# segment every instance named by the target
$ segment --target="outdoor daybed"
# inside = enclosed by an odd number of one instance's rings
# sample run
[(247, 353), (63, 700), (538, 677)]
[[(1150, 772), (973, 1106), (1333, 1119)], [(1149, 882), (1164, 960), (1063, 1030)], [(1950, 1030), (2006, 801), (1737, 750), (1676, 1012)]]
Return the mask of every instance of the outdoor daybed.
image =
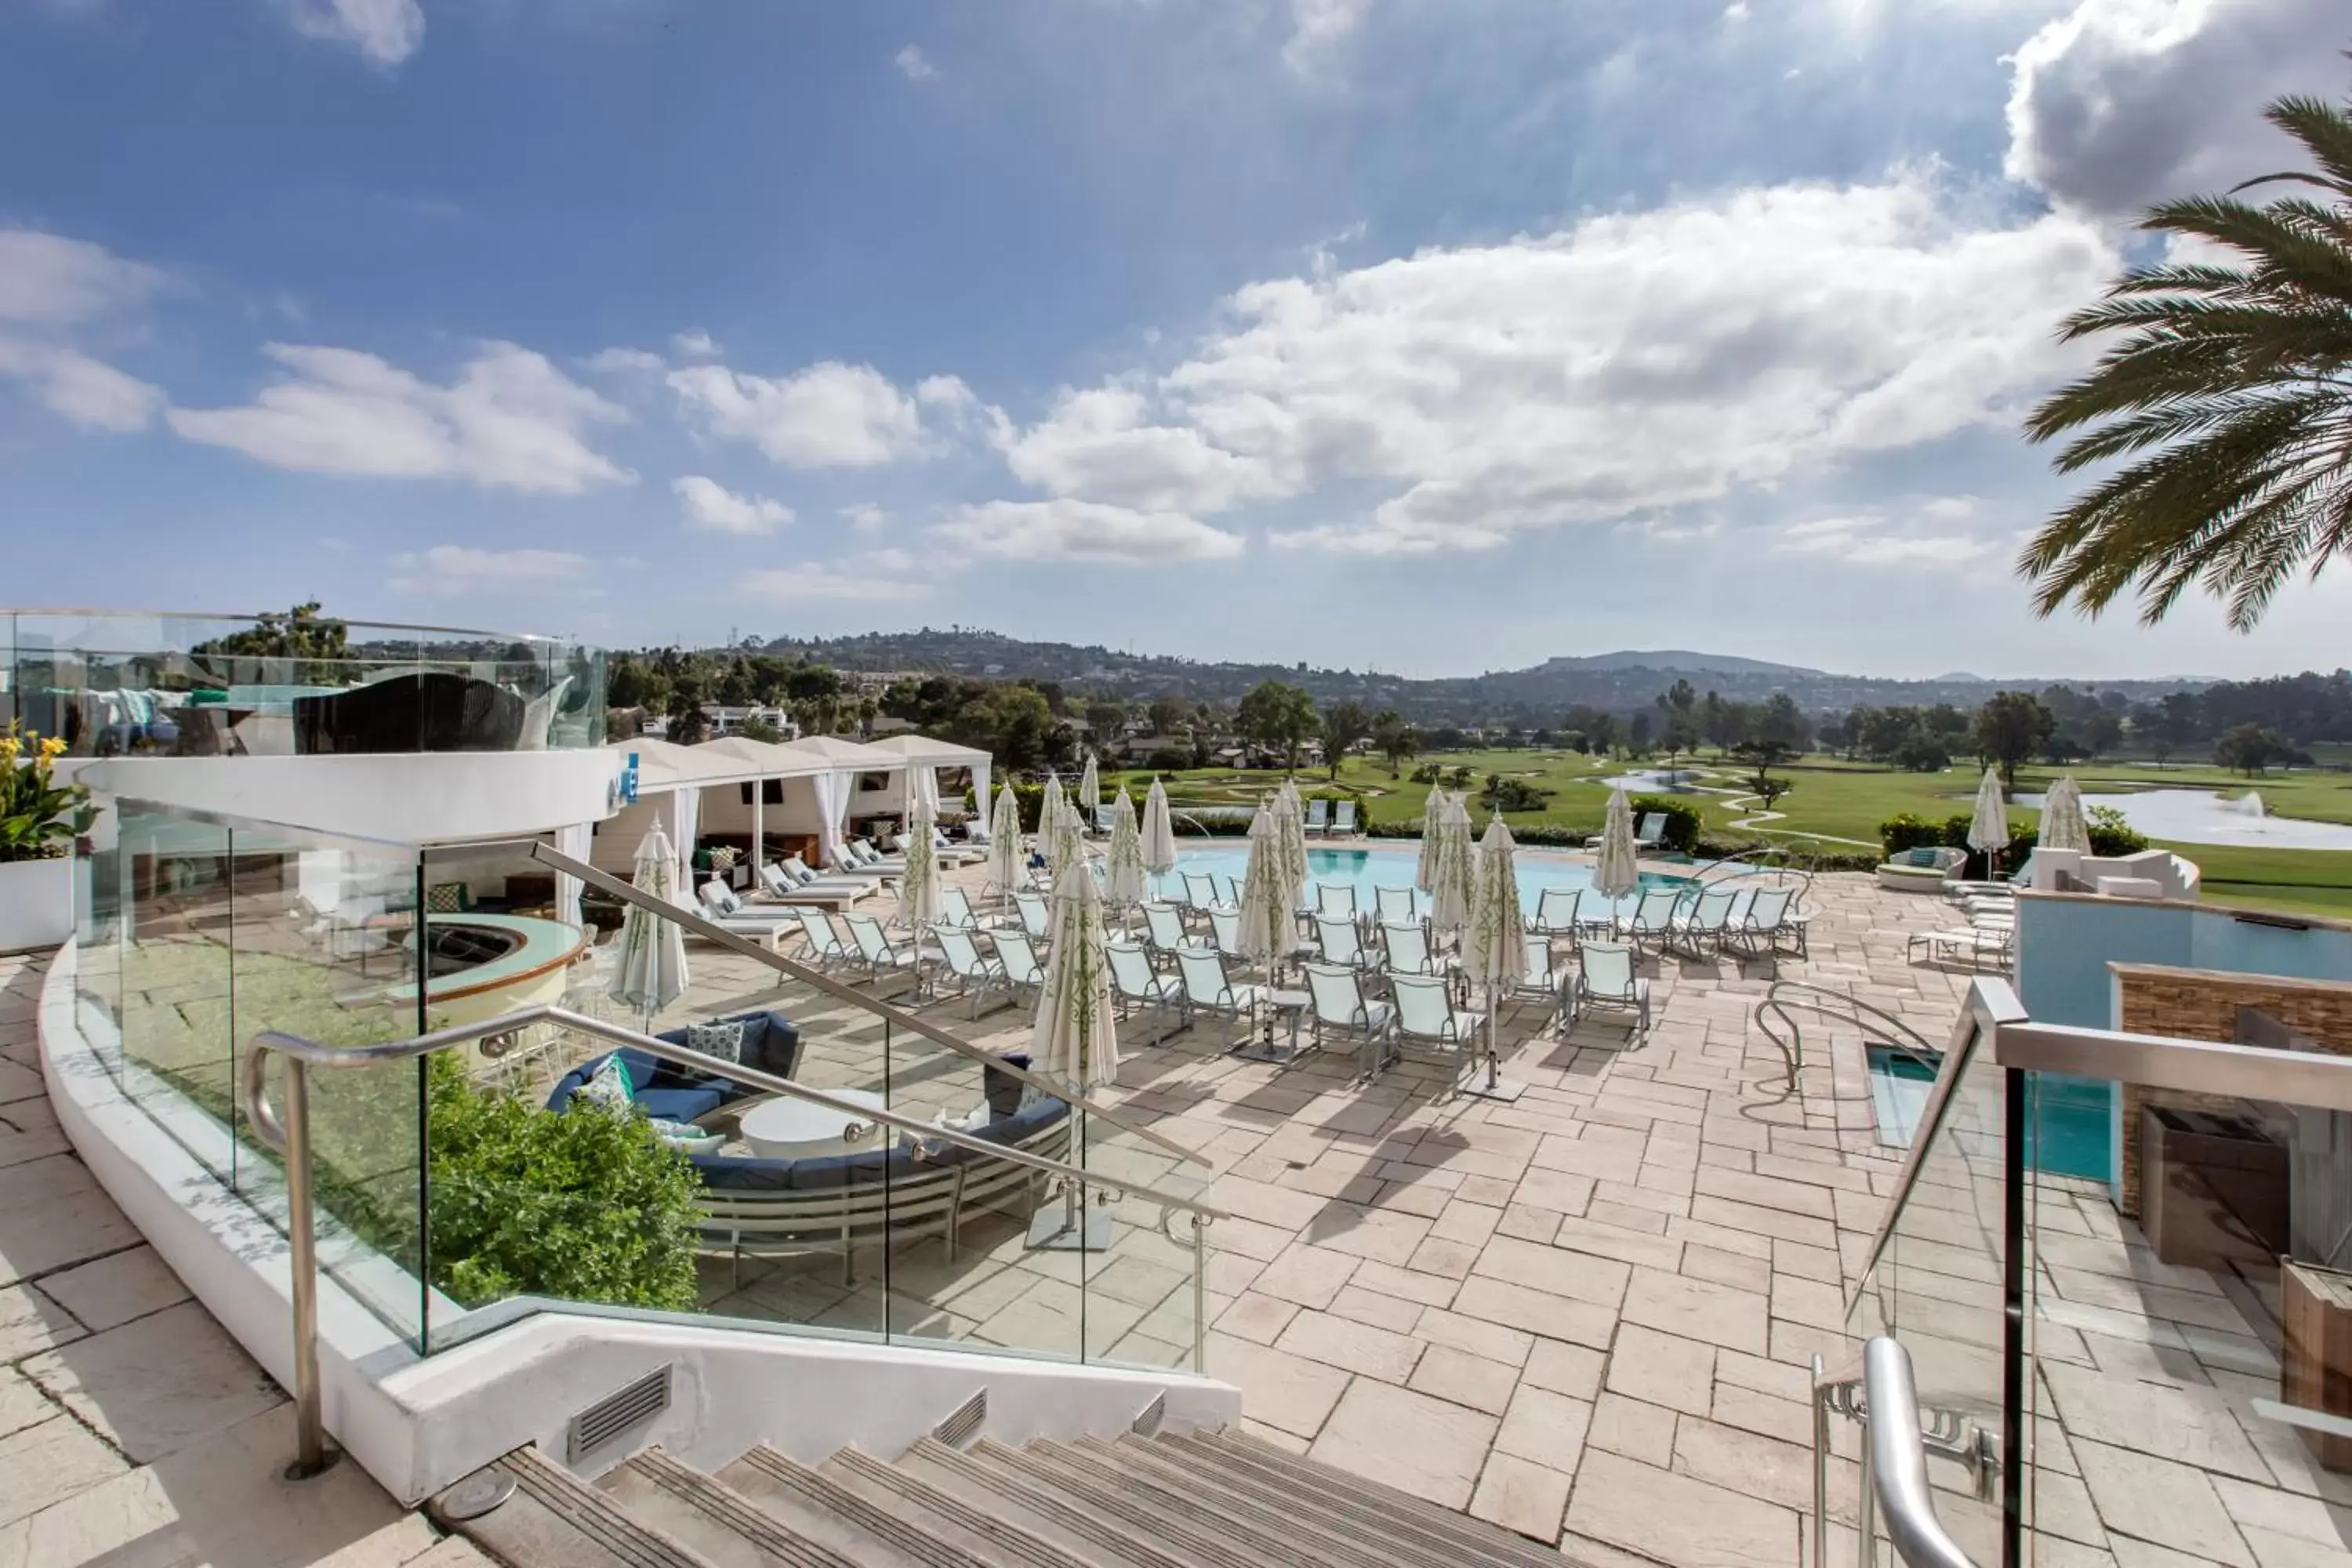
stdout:
[[(689, 1154), (702, 1180), (700, 1236), (706, 1249), (730, 1257), (787, 1257), (838, 1248), (846, 1284), (856, 1247), (944, 1237), (948, 1261), (954, 1261), (963, 1222), (970, 1215), (1002, 1206), (1024, 1218), (1035, 1206), (1043, 1173), (1020, 1163), (991, 1158), (950, 1143), (900, 1135), (888, 1147), (853, 1154), (781, 1160), (724, 1154)], [(1022, 1082), (992, 1068), (986, 1069), (987, 1121), (968, 1131), (972, 1137), (1055, 1160), (1066, 1156), (1070, 1138), (1069, 1107), (1062, 1100), (1044, 1097), (1024, 1107)], [(1024, 1067), (1027, 1058), (1014, 1055), (1005, 1059)]]
[(1964, 867), (1967, 852), (1951, 847), (1922, 847), (1913, 848), (1881, 864), (1877, 868), (1877, 879), (1881, 887), (1898, 891), (1937, 893), (1943, 891), (1946, 882)]
[[(695, 1121), (727, 1104), (766, 1092), (720, 1078), (709, 1077), (634, 1047), (624, 1047), (581, 1064), (557, 1083), (546, 1104), (551, 1111), (563, 1110), (579, 1089), (611, 1056), (620, 1056), (633, 1084), (632, 1102), (651, 1119), (683, 1123)], [(733, 1016), (712, 1022), (746, 1024), (740, 1058), (745, 1067), (789, 1079), (797, 1068), (802, 1046), (797, 1027), (780, 1014), (766, 1012)], [(684, 1027), (660, 1032), (656, 1037), (670, 1044), (688, 1046), (688, 1031)]]

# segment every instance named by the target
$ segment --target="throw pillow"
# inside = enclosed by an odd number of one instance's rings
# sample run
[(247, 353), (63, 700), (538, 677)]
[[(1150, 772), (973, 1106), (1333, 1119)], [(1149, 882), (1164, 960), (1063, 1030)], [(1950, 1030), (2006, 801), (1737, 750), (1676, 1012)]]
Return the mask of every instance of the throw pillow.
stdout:
[(466, 884), (454, 882), (434, 885), (427, 889), (425, 905), (427, 911), (434, 913), (463, 913), (466, 890)]
[(607, 1110), (626, 1113), (634, 1110), (635, 1086), (626, 1064), (616, 1052), (605, 1059), (575, 1093), (574, 1100), (583, 1100)]
[(739, 912), (741, 907), (740, 900), (733, 891), (716, 882), (706, 885), (710, 905), (720, 913), (730, 915)]
[(740, 1021), (688, 1026), (686, 1044), (688, 1048), (732, 1063), (740, 1063), (747, 1025)]
[(723, 1141), (722, 1134), (688, 1123), (655, 1119), (649, 1121), (650, 1129), (660, 1141), (668, 1145), (690, 1152), (706, 1152), (716, 1149)]
[(1910, 864), (1914, 867), (1925, 868), (1937, 867), (1940, 858), (1937, 850), (1932, 847), (1921, 847), (1913, 848), (1909, 853)]

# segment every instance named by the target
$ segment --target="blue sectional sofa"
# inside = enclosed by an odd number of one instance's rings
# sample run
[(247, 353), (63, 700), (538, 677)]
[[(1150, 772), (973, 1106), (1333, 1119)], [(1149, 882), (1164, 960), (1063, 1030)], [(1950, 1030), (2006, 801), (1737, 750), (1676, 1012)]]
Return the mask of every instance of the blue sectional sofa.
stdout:
[[(625, 1047), (582, 1064), (558, 1082), (546, 1103), (549, 1110), (561, 1110), (612, 1054), (620, 1056), (635, 1088), (633, 1102), (651, 1119), (691, 1123), (729, 1103), (764, 1092), (725, 1079), (706, 1076), (632, 1047)], [(797, 1027), (781, 1015), (770, 1012), (732, 1016), (714, 1022), (741, 1022), (747, 1025), (741, 1060), (745, 1066), (782, 1078), (792, 1078), (799, 1064), (802, 1044)], [(688, 1042), (685, 1028), (663, 1031), (655, 1037), (681, 1047)]]

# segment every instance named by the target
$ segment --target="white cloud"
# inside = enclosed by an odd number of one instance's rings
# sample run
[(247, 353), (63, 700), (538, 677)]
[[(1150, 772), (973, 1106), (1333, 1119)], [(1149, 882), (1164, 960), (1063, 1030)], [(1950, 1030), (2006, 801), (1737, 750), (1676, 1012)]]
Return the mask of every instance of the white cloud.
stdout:
[(744, 591), (767, 602), (836, 601), (858, 603), (900, 602), (926, 597), (931, 590), (928, 584), (900, 580), (825, 564), (809, 563), (752, 573), (743, 579)]
[(743, 535), (765, 535), (779, 526), (793, 521), (792, 509), (768, 497), (735, 494), (706, 476), (688, 475), (673, 479), (672, 489), (690, 526), (707, 531)]
[(422, 47), (426, 20), (417, 0), (278, 0), (292, 26), (305, 37), (349, 46), (373, 63), (388, 68), (399, 65)]
[(99, 245), (27, 228), (0, 229), (0, 378), (21, 382), (42, 405), (68, 421), (89, 430), (128, 431), (145, 427), (163, 399), (159, 389), (89, 355), (71, 341), (79, 332), (104, 327), (142, 305), (165, 282), (165, 275), (155, 268), (121, 258)]
[(1128, 563), (1150, 563), (1230, 557), (1244, 552), (1243, 537), (1178, 513), (1140, 511), (1129, 508), (1066, 499), (1040, 501), (996, 501), (965, 507), (932, 530), (936, 534), (979, 555), (1032, 562), (1056, 560)]
[(587, 557), (572, 552), (535, 549), (496, 551), (448, 543), (394, 557), (394, 588), (405, 593), (454, 595), (497, 590), (562, 588), (578, 593), (593, 564)]
[(1019, 434), (1006, 447), (1007, 467), (1022, 480), (1059, 495), (1074, 495), (1146, 510), (1220, 512), (1246, 499), (1279, 494), (1284, 489), (1265, 462), (1219, 449), (1191, 427), (1150, 423), (1147, 397), (1130, 386), (1108, 386), (1064, 393), (1045, 422)]
[(658, 375), (668, 368), (667, 360), (652, 352), (624, 347), (610, 347), (591, 355), (582, 362), (585, 369), (601, 374), (620, 376)]
[(860, 552), (850, 559), (850, 563), (862, 569), (894, 574), (915, 574), (925, 570), (932, 563), (905, 548), (885, 547)]
[(604, 485), (631, 483), (635, 476), (593, 448), (585, 438), (592, 425), (626, 420), (625, 411), (562, 374), (544, 356), (510, 343), (489, 342), (446, 385), (432, 383), (370, 353), (332, 347), (268, 344), (264, 349), (287, 373), (247, 406), (205, 410), (173, 408), (167, 417), (173, 429), (187, 439), (230, 447), (273, 467), (308, 471), (383, 477), (461, 479), (487, 488), (550, 494), (577, 494)]
[(2011, 421), (2037, 391), (2080, 359), (2053, 342), (2055, 322), (2100, 289), (2118, 259), (2096, 226), (2062, 214), (1989, 227), (1935, 170), (1910, 168), (1865, 185), (1797, 184), (1741, 190), (1640, 212), (1593, 216), (1558, 231), (1248, 285), (1227, 300), (1223, 321), (1156, 383), (1127, 375), (1065, 401), (1043, 425), (1005, 444), (1016, 474), (1080, 500), (1205, 512), (1233, 500), (1344, 486), (1381, 494), (1361, 523), (1339, 520), (1276, 536), (1276, 545), (1411, 555), (1441, 546), (1489, 545), (1519, 530), (1643, 517), (1826, 470), (1862, 456)]
[(1290, 34), (1281, 51), (1285, 66), (1298, 77), (1312, 78), (1324, 74), (1332, 67), (1336, 57), (1362, 24), (1373, 0), (1289, 0)]
[(894, 65), (908, 80), (920, 81), (933, 79), (939, 76), (938, 68), (917, 45), (909, 42), (894, 55)]
[[(979, 405), (968, 387), (955, 376), (929, 377), (908, 394), (870, 366), (826, 361), (782, 377), (763, 377), (736, 371), (719, 363), (674, 369), (667, 378), (688, 417), (711, 437), (751, 442), (772, 460), (793, 468), (868, 467), (926, 455), (937, 447), (944, 426), (960, 426)], [(926, 424), (926, 411), (939, 416), (940, 424)]]
[(713, 359), (720, 357), (721, 348), (708, 332), (698, 328), (673, 334), (670, 341), (673, 353), (682, 358), (694, 359)]
[[(1994, 551), (1994, 542), (1965, 534), (1887, 531), (1886, 520), (1872, 513), (1803, 521), (1782, 529), (1774, 548), (1777, 552), (1829, 556), (1846, 563), (1866, 565), (1961, 564), (1980, 559)], [(1921, 510), (1947, 521), (1973, 511), (1973, 504), (1965, 504), (1962, 512), (1932, 501)]]
[(2339, 51), (2352, 44), (2352, 13), (2341, 0), (2078, 0), (2070, 12), (2041, 27), (2017, 50), (2008, 110), (2010, 176), (2036, 184), (2060, 204), (2107, 217), (2127, 217), (2159, 200), (2217, 193), (2242, 181), (2298, 163), (2294, 144), (2260, 117), (2268, 100), (2290, 91), (2340, 99), (2347, 68)]
[(891, 523), (891, 514), (882, 507), (872, 503), (858, 503), (840, 509), (840, 515), (856, 532), (866, 533), (880, 531)]

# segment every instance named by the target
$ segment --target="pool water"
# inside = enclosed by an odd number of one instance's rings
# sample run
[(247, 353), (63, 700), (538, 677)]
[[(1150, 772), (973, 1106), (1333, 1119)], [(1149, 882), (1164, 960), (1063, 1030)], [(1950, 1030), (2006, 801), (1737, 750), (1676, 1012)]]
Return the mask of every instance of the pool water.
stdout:
[[(1307, 850), (1310, 879), (1317, 883), (1352, 886), (1359, 908), (1370, 910), (1375, 903), (1375, 887), (1411, 888), (1414, 883), (1418, 847), (1405, 849), (1311, 847)], [(1525, 911), (1532, 915), (1546, 888), (1590, 888), (1594, 873), (1591, 866), (1522, 855), (1514, 861)], [(1164, 896), (1181, 896), (1182, 872), (1223, 874), (1239, 883), (1246, 869), (1247, 849), (1238, 843), (1234, 846), (1180, 849), (1178, 869), (1158, 879)], [(1641, 889), (1685, 887), (1690, 879), (1644, 871), (1640, 878)], [(1634, 898), (1619, 900), (1621, 908), (1630, 911)]]
[[(2105, 1182), (2111, 1179), (2112, 1154), (2108, 1083), (2043, 1072), (2035, 1076), (2035, 1120), (2030, 1126), (2029, 1159), (2049, 1173)], [(1905, 1149), (1910, 1146), (1934, 1083), (1936, 1067), (1907, 1053), (1878, 1046), (1869, 1048), (1870, 1082), (1881, 1142)]]

